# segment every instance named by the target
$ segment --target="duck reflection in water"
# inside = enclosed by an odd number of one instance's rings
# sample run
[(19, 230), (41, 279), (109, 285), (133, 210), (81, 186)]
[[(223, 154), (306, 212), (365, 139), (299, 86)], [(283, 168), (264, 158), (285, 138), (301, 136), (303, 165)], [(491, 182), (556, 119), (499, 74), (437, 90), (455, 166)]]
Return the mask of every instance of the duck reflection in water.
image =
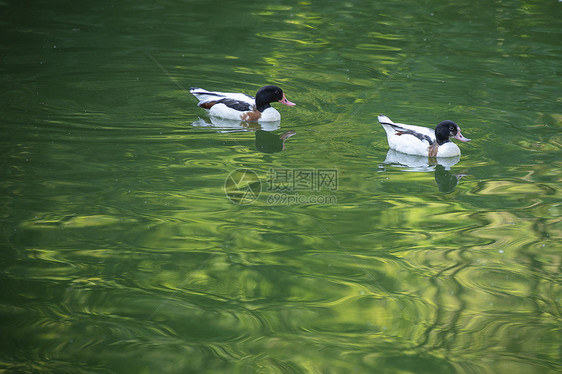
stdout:
[(265, 153), (273, 153), (285, 150), (285, 141), (290, 137), (297, 133), (293, 130), (289, 130), (279, 134), (272, 133), (280, 128), (280, 121), (263, 123), (238, 121), (225, 119), (216, 117), (209, 117), (210, 122), (204, 119), (200, 118), (196, 121), (192, 122), (191, 126), (198, 127), (212, 128), (217, 129), (216, 133), (250, 132), (255, 132), (256, 141), (255, 144), (258, 151)]
[(411, 155), (395, 151), (391, 149), (388, 152), (385, 160), (382, 164), (398, 167), (405, 171), (418, 172), (434, 172), (435, 180), (438, 186), (439, 191), (443, 193), (448, 193), (453, 192), (456, 186), (465, 174), (455, 174), (450, 172), (450, 168), (459, 162), (460, 156), (444, 158), (439, 158)]
[(290, 137), (295, 135), (297, 133), (295, 131), (291, 130), (286, 131), (279, 135), (271, 132), (260, 130), (255, 131), (256, 143), (256, 149), (261, 152), (266, 153), (273, 153), (283, 151), (285, 150), (285, 141)]
[(272, 131), (280, 129), (280, 121), (266, 122), (262, 123), (254, 122), (249, 122), (225, 119), (211, 116), (209, 118), (210, 122), (204, 119), (200, 118), (196, 121), (192, 122), (191, 125), (195, 127), (208, 127), (220, 129), (216, 132), (223, 133), (233, 132), (250, 131), (255, 131), (261, 129), (267, 131)]
[(468, 174), (454, 174), (446, 170), (443, 166), (438, 164), (435, 168), (435, 180), (438, 186), (440, 192), (447, 193), (453, 192), (457, 184), (458, 184), (462, 177), (466, 176)]

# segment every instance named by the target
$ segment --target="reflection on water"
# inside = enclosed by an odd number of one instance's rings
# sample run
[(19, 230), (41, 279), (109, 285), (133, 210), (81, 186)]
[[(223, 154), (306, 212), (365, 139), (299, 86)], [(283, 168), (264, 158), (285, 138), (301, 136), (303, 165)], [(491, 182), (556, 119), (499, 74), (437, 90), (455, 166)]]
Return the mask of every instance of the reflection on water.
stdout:
[(276, 130), (280, 128), (281, 123), (280, 121), (257, 123), (259, 122), (249, 122), (232, 120), (220, 118), (218, 117), (210, 116), (208, 120), (200, 118), (197, 120), (191, 123), (192, 126), (197, 127), (211, 127), (219, 129), (225, 129), (226, 131), (221, 132), (226, 132), (234, 130), (245, 131), (255, 131), (261, 129), (265, 131), (272, 131)]
[[(153, 372), (234, 373), (560, 373), (561, 265), (560, 137), (559, 79), (561, 27), (559, 2), (504, 1), (475, 4), (463, 2), (360, 2), (157, 2), (2, 2), (0, 98), (2, 167), (0, 293), (2, 328), (0, 370), (12, 373), (149, 373)], [(478, 140), (458, 160), (407, 160), (387, 154), (387, 138), (373, 127), (380, 112), (399, 112), (422, 123), (437, 123), (440, 118), (454, 118)], [(205, 118), (183, 88), (202, 81), (222, 91), (235, 87), (246, 93), (268, 81), (282, 86), (299, 105), (283, 113), (282, 124), (227, 123)], [(320, 175), (319, 170), (336, 170), (335, 203), (272, 205), (256, 186), (270, 170), (289, 170), (294, 175)], [(248, 204), (235, 204), (225, 195), (226, 191), (252, 190)], [(284, 140), (287, 151), (277, 152), (289, 128), (299, 135)], [(254, 179), (237, 174), (235, 170), (252, 170)]]
[(225, 119), (214, 117), (210, 117), (210, 122), (200, 118), (196, 121), (192, 122), (191, 126), (198, 128), (205, 127), (217, 128), (217, 133), (254, 132), (255, 136), (255, 148), (259, 151), (265, 153), (272, 153), (284, 151), (286, 147), (285, 141), (297, 133), (293, 130), (288, 130), (278, 134), (272, 132), (280, 128), (280, 122), (262, 122), (264, 123), (238, 121)]
[(273, 153), (277, 152), (284, 151), (286, 146), (285, 141), (297, 133), (293, 130), (289, 130), (284, 132), (280, 134), (276, 134), (271, 132), (260, 130), (255, 131), (256, 143), (256, 149), (261, 152), (268, 153)]
[(458, 184), (462, 177), (467, 176), (467, 174), (454, 174), (445, 169), (442, 165), (436, 165), (435, 172), (435, 180), (439, 187), (440, 192), (448, 193), (454, 191), (457, 184)]
[[(387, 165), (400, 168), (399, 170), (414, 172), (434, 172), (435, 180), (438, 186), (439, 191), (445, 193), (453, 192), (462, 177), (468, 174), (453, 174), (450, 169), (460, 161), (460, 156), (445, 158), (429, 158), (425, 156), (419, 156), (402, 153), (391, 149), (387, 153), (386, 158), (382, 165)], [(384, 166), (379, 169), (384, 170)]]
[(387, 153), (386, 158), (383, 164), (386, 164), (402, 168), (402, 170), (407, 171), (426, 172), (435, 170), (436, 165), (440, 165), (448, 170), (460, 161), (460, 156), (444, 158), (429, 158), (426, 156), (419, 156), (407, 154), (390, 149)]

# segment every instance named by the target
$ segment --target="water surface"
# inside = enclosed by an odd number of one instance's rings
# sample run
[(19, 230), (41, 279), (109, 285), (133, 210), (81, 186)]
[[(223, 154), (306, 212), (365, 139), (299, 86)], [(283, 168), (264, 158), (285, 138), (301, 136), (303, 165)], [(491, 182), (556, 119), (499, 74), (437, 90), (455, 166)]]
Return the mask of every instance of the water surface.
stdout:
[[(561, 371), (560, 155), (562, 35), (560, 2), (429, 2), (324, 1), (174, 2), (1, 2), (0, 7), (0, 92), (2, 175), (1, 328), (0, 368), (6, 372), (85, 373), (217, 372), (240, 373), (553, 373)], [(458, 122), (471, 142), (461, 144), (462, 157), (449, 163), (390, 157), (384, 132), (375, 119), (382, 112), (395, 121), (432, 127), (445, 118)], [(280, 125), (213, 123), (186, 90), (191, 86), (253, 94), (264, 84), (279, 84), (296, 107), (276, 106), (283, 116)], [(240, 170), (249, 172), (239, 194), (234, 194), (228, 177), (240, 178)], [(295, 132), (279, 150), (278, 137), (289, 129)]]

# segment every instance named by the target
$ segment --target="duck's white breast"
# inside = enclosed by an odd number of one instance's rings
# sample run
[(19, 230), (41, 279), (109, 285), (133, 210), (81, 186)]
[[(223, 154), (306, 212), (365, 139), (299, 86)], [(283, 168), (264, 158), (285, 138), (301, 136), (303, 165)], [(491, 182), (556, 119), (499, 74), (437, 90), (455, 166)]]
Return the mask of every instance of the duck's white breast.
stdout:
[(455, 157), (460, 156), (461, 152), (460, 153), (460, 148), (454, 143), (450, 141), (438, 147), (437, 157)]
[(271, 107), (269, 107), (263, 111), (261, 116), (258, 122), (269, 122), (280, 121), (280, 114), (275, 108)]

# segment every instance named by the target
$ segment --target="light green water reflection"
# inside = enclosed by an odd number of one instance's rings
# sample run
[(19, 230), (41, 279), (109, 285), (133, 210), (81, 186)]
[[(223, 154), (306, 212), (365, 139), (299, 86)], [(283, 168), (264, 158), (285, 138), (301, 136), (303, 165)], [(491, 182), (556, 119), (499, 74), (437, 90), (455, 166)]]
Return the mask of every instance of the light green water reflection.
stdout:
[[(193, 373), (554, 373), (561, 370), (560, 197), (560, 105), (561, 27), (559, 2), (366, 2), (169, 2), (5, 2), (0, 5), (2, 172), (1, 321), (0, 369), (6, 372)], [(386, 135), (375, 119), (381, 112), (400, 122), (431, 126), (446, 118), (457, 121), (472, 142), (461, 144), (462, 157), (450, 165), (406, 165), (387, 161)], [(247, 123), (219, 129), (185, 90), (190, 86), (249, 93), (268, 83), (280, 85), (296, 106), (279, 108), (283, 121), (269, 130)], [(281, 203), (267, 187), (271, 170), (337, 170), (337, 189), (297, 190), (302, 197), (334, 196), (332, 203)], [(259, 196), (249, 205), (234, 204), (224, 193), (225, 179), (236, 169), (250, 169), (262, 182)], [(258, 129), (278, 136), (288, 130), (295, 132), (282, 149), (264, 153)]]

